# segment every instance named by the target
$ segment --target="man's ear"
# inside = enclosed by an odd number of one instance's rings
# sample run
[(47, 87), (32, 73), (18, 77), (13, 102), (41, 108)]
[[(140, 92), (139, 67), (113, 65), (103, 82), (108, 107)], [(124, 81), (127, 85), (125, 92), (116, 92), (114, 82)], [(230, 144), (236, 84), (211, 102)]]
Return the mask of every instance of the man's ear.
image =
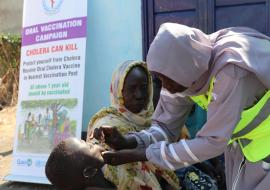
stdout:
[(89, 179), (89, 178), (93, 178), (97, 173), (98, 169), (96, 168), (91, 167), (93, 166), (89, 166), (87, 167), (83, 170), (83, 174), (84, 178)]

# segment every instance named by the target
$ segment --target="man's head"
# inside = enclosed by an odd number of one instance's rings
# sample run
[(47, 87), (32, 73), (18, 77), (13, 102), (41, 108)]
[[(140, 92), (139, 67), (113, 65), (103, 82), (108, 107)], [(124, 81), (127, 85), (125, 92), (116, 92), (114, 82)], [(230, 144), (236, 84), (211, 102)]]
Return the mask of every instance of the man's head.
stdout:
[(48, 159), (45, 170), (46, 175), (53, 185), (62, 190), (78, 190), (82, 189), (87, 186), (95, 186), (95, 182), (96, 178), (101, 174), (100, 169), (104, 164), (101, 154), (104, 150), (104, 148), (96, 144), (92, 144), (81, 141), (75, 138), (70, 138), (63, 141), (56, 146), (53, 150)]

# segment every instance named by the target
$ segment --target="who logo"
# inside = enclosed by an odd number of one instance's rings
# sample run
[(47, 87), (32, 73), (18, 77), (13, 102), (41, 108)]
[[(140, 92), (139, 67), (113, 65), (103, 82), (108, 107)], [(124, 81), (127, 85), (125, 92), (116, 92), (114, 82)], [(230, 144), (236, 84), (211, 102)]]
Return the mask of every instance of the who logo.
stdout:
[(42, 5), (44, 10), (46, 14), (51, 15), (55, 14), (59, 12), (62, 4), (63, 2), (63, 0), (42, 0)]

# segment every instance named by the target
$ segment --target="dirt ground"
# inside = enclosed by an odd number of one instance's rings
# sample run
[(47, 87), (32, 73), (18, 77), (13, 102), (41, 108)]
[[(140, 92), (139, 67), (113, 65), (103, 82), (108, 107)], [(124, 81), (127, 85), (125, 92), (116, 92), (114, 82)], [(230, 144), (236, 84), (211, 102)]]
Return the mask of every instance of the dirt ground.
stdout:
[(12, 155), (13, 142), (14, 138), (16, 119), (16, 107), (8, 107), (0, 111), (0, 190), (57, 190), (51, 186), (25, 183), (9, 182), (3, 180), (4, 176), (8, 175), (11, 167)]

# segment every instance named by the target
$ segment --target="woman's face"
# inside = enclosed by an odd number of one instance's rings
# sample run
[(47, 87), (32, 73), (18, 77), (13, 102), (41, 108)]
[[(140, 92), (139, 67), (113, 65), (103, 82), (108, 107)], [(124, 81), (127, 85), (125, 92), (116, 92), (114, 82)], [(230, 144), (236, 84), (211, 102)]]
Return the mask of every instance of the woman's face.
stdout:
[(134, 113), (138, 113), (143, 110), (147, 106), (149, 98), (148, 88), (149, 90), (148, 81), (148, 77), (143, 67), (137, 66), (133, 68), (132, 68), (127, 75), (125, 80), (123, 89), (122, 91), (124, 100), (124, 104), (126, 108), (130, 111)]
[(185, 87), (179, 84), (173, 80), (162, 74), (157, 72), (151, 72), (154, 74), (162, 81), (162, 87), (168, 90), (169, 92), (173, 94), (176, 93), (180, 93), (187, 89), (187, 87)]

